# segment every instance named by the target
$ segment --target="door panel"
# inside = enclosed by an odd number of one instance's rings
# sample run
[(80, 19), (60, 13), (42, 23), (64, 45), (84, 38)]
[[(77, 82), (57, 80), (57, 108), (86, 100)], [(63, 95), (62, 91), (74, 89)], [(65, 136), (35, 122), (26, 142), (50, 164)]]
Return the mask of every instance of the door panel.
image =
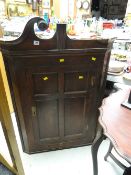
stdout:
[(58, 100), (46, 100), (42, 101), (36, 101), (36, 114), (37, 120), (39, 131), (39, 138), (41, 141), (52, 139), (58, 137), (59, 137), (59, 121)]
[(58, 78), (57, 73), (36, 73), (32, 75), (33, 82), (33, 86), (34, 94), (49, 94), (56, 93), (58, 90)]
[(64, 100), (64, 130), (65, 136), (73, 135), (72, 136), (74, 137), (76, 135), (80, 136), (84, 133), (83, 132), (85, 121), (85, 98), (83, 97), (79, 97), (77, 98), (68, 98)]
[(69, 73), (65, 73), (64, 76), (65, 87), (64, 91), (66, 92), (75, 91), (83, 91), (87, 90), (87, 82), (88, 78), (87, 77), (87, 73), (85, 72), (67, 72)]

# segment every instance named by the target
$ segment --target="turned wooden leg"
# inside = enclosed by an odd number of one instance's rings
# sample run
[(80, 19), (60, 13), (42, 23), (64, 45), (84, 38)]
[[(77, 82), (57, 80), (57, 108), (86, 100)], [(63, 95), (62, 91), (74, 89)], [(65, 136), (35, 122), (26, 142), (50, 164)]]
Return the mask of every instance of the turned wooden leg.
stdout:
[(96, 136), (93, 142), (91, 149), (92, 157), (93, 165), (93, 169), (94, 175), (98, 175), (98, 168), (97, 155), (99, 146), (101, 143), (105, 138), (105, 136), (104, 136), (102, 131), (102, 127), (99, 125)]
[(107, 153), (106, 154), (104, 158), (105, 161), (107, 161), (107, 157), (110, 155), (113, 148), (113, 146), (111, 142), (110, 143), (109, 148)]

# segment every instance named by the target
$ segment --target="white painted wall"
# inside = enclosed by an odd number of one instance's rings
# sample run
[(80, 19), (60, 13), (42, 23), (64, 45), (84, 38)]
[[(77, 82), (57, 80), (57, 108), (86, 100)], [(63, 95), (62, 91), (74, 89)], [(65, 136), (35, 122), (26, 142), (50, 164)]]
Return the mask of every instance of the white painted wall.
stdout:
[(66, 19), (68, 16), (68, 0), (60, 0), (60, 18), (62, 19)]
[(128, 0), (128, 1), (126, 12), (126, 16), (129, 12), (131, 15), (131, 0)]

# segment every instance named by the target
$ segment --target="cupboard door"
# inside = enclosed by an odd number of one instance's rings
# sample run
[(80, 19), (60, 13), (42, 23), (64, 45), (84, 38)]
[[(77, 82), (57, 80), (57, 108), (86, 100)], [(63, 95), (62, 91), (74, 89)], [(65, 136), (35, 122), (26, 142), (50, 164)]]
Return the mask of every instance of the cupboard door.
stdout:
[[(22, 107), (23, 119), (25, 127), (25, 131), (23, 130), (22, 129), (23, 134), (26, 131), (28, 138), (29, 151), (27, 146), (25, 144), (25, 151), (30, 153), (34, 152), (51, 150), (55, 148), (55, 149), (58, 148), (58, 144), (60, 139), (60, 134), (59, 127), (60, 129), (59, 105), (58, 84), (58, 73), (54, 71), (55, 72), (49, 72), (44, 69), (33, 68), (33, 69), (28, 68), (24, 68), (22, 69), (17, 71), (16, 77), (18, 90), (20, 95), (20, 102)], [(20, 82), (24, 82), (23, 84)]]
[(77, 139), (80, 139), (85, 138), (88, 132), (88, 115), (89, 111), (88, 98), (89, 94), (88, 93), (88, 83), (89, 79), (88, 72), (87, 70), (79, 71), (81, 70), (75, 70), (74, 68), (74, 71), (72, 70), (64, 73), (64, 139), (70, 141), (74, 140), (74, 142), (76, 141), (77, 143)]
[(35, 140), (37, 141), (36, 144), (39, 145), (43, 144), (43, 150), (45, 142), (47, 145), (44, 147), (47, 149), (49, 149), (49, 145), (48, 144), (51, 144), (59, 141), (60, 137), (59, 126), (59, 104), (58, 85), (58, 73), (56, 72), (47, 72), (43, 70), (37, 71), (37, 70), (29, 73), (30, 75), (30, 84), (32, 84), (32, 104), (36, 109), (36, 116), (34, 120)]
[(97, 91), (99, 88), (99, 84), (100, 72), (91, 71), (91, 70), (86, 68), (86, 67), (81, 70), (77, 70), (74, 66), (74, 70), (71, 69), (65, 72), (64, 73), (64, 139), (69, 141), (67, 142), (75, 142), (71, 145), (78, 145), (78, 144), (82, 145), (86, 144), (90, 142), (91, 143), (94, 137), (95, 130), (96, 126), (96, 121), (92, 118), (95, 118), (97, 112), (96, 109), (96, 103)]

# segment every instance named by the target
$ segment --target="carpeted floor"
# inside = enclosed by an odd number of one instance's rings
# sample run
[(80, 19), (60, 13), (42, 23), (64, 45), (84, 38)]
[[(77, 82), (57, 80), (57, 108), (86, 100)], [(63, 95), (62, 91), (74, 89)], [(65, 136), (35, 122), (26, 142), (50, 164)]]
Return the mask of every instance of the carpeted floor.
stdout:
[(0, 163), (0, 175), (16, 175), (14, 174), (7, 169), (4, 165)]

